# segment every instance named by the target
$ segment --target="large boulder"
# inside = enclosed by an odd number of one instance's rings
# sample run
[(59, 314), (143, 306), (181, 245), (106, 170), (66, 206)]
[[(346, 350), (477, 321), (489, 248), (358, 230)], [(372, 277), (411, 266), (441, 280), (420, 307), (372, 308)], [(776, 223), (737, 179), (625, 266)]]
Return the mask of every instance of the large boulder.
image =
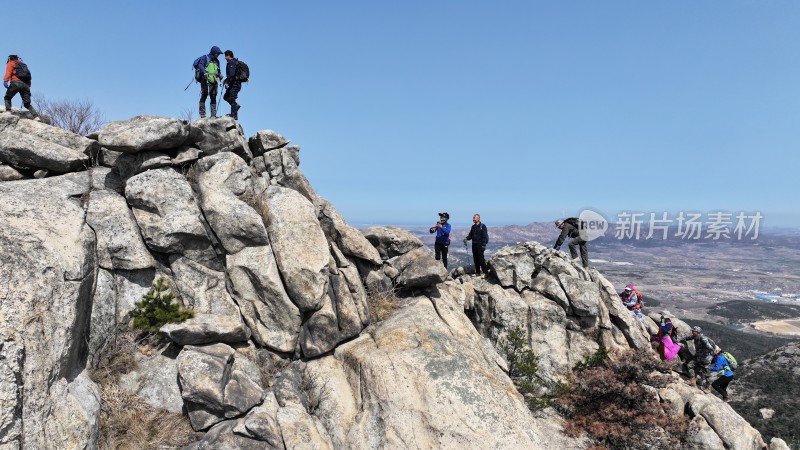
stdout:
[(291, 352), (295, 349), (301, 326), (301, 312), (291, 300), (284, 287), (271, 246), (261, 247), (249, 247), (233, 255), (227, 257), (227, 270), (233, 289), (233, 294), (245, 322), (252, 331), (254, 340), (259, 344), (280, 352)]
[(417, 248), (425, 246), (419, 239), (407, 231), (397, 227), (371, 227), (361, 231), (367, 239), (378, 251), (380, 256), (384, 260), (405, 254)]
[(232, 153), (219, 153), (212, 156), (202, 158), (195, 166), (200, 205), (211, 227), (228, 254), (234, 254), (247, 247), (268, 245), (269, 241), (262, 216), (241, 199), (250, 199), (255, 205), (250, 169), (242, 158)]
[(125, 392), (136, 395), (154, 408), (180, 414), (183, 410), (184, 404), (178, 383), (178, 371), (173, 346), (167, 346), (164, 350), (158, 351), (150, 355), (145, 355), (137, 351), (132, 354), (135, 364), (135, 368), (120, 376), (118, 385)]
[(3, 130), (0, 134), (0, 161), (20, 167), (45, 169), (55, 172), (63, 173), (77, 170), (83, 168), (89, 168), (89, 157), (77, 151), (44, 139), (40, 137), (15, 130)]
[(184, 256), (172, 256), (170, 260), (170, 268), (173, 274), (175, 291), (179, 296), (185, 306), (199, 313), (225, 315), (235, 317), (239, 317), (239, 310), (236, 303), (227, 289), (225, 272), (210, 269)]
[(100, 267), (111, 270), (116, 269), (132, 270), (150, 268), (154, 267), (155, 263), (142, 238), (134, 217), (127, 204), (125, 198), (115, 192), (107, 190), (97, 190), (90, 193), (87, 209), (87, 222), (96, 233), (98, 242), (98, 258)]
[(145, 242), (149, 248), (157, 252), (183, 255), (195, 261), (208, 265), (216, 258), (212, 245), (201, 218), (202, 214), (197, 204), (191, 187), (184, 177), (171, 168), (160, 168), (139, 174), (129, 179), (126, 184), (125, 193), (126, 198), (131, 207)]
[[(304, 376), (310, 403), (315, 404), (315, 413), (327, 431), (334, 448), (405, 448), (413, 435), (413, 446), (419, 448), (462, 448), (478, 444), (487, 448), (566, 448), (576, 444), (563, 435), (558, 426), (548, 420), (534, 418), (506, 375), (497, 364), (498, 356), (483, 340), (463, 313), (458, 301), (444, 293), (439, 297), (417, 297), (371, 332), (338, 347), (334, 355), (309, 362)], [(289, 404), (278, 411), (279, 424), (285, 433), (280, 417), (290, 407), (302, 415), (303, 411), (299, 404)]]
[(307, 179), (299, 168), (299, 155), (287, 148), (279, 148), (267, 152), (263, 155), (253, 160), (251, 165), (258, 176), (256, 186), (259, 192), (263, 192), (267, 186), (282, 186), (296, 191), (316, 205), (318, 200), (316, 194)]
[(251, 137), (249, 139), (249, 147), (254, 156), (258, 157), (268, 151), (285, 147), (290, 142), (283, 137), (283, 136), (272, 130), (261, 130)]
[(296, 191), (278, 186), (270, 186), (266, 192), (266, 206), (269, 235), (276, 261), (289, 296), (301, 311), (311, 311), (321, 309), (328, 286), (328, 266), (330, 255), (327, 242), (316, 217), (316, 211), (312, 203)]
[(200, 347), (189, 345), (184, 347), (177, 359), (178, 376), (180, 384), (182, 397), (186, 403), (192, 427), (196, 430), (205, 429), (223, 420), (243, 415), (260, 402), (263, 394), (258, 367), (245, 356), (227, 345), (219, 343)]
[(184, 144), (197, 139), (199, 133), (193, 131), (188, 123), (178, 119), (154, 116), (140, 115), (127, 120), (109, 122), (98, 131), (98, 141), (101, 146), (110, 150), (126, 153), (136, 153), (146, 150), (165, 150), (179, 147)]
[[(73, 380), (84, 369), (88, 352), (87, 340), (97, 264), (95, 234), (86, 222), (86, 215), (79, 199), (88, 192), (91, 180), (87, 171), (39, 180), (25, 180), (0, 183), (0, 231), (0, 298), (14, 301), (0, 301), (0, 369), (0, 390), (4, 397), (0, 422), (4, 427), (0, 442), (10, 447), (56, 448), (68, 437), (57, 435), (73, 424), (78, 430), (78, 422), (68, 423), (64, 414), (82, 401), (74, 399), (93, 389), (91, 381), (82, 378), (73, 390), (75, 396), (66, 395), (70, 388), (59, 380)], [(73, 410), (74, 420), (81, 420), (81, 430), (92, 430), (91, 404), (86, 400), (85, 409)]]
[(356, 229), (348, 225), (339, 212), (326, 200), (320, 199), (319, 220), (321, 226), (326, 236), (331, 242), (335, 243), (344, 255), (361, 259), (376, 265), (380, 265), (382, 261), (381, 256), (373, 245)]
[(163, 152), (147, 150), (134, 154), (121, 154), (115, 161), (114, 166), (122, 181), (124, 181), (137, 174), (153, 169), (164, 167), (168, 167), (172, 165), (172, 158)]
[(448, 275), (447, 271), (442, 264), (431, 256), (425, 248), (417, 248), (387, 261), (387, 264), (398, 271), (398, 275), (393, 281), (396, 286), (400, 288), (420, 288), (434, 285), (445, 280)]
[(202, 118), (193, 122), (192, 125), (202, 131), (200, 138), (196, 144), (200, 150), (207, 155), (211, 155), (224, 152), (232, 152), (248, 161), (253, 158), (241, 127), (234, 118), (225, 116), (227, 117), (218, 117)]
[(250, 336), (250, 331), (242, 322), (240, 318), (231, 316), (210, 314), (196, 314), (194, 317), (179, 323), (169, 323), (161, 327), (160, 331), (165, 334), (174, 342), (180, 345), (198, 345), (216, 343), (236, 344), (246, 342)]
[(19, 166), (31, 168), (40, 168), (61, 173), (80, 169), (89, 166), (89, 155), (97, 149), (97, 143), (91, 140), (60, 128), (51, 126), (40, 121), (27, 119), (11, 114), (3, 114), (0, 118), (0, 160)]

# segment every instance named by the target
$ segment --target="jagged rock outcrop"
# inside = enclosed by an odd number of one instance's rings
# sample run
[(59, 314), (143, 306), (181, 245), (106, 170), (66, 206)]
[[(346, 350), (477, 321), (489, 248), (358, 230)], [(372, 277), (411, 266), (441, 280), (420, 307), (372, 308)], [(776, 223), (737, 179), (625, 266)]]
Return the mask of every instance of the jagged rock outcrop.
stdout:
[(55, 127), (50, 126), (41, 122), (16, 116), (11, 114), (1, 114), (0, 119), (0, 162), (28, 169), (45, 169), (55, 172), (64, 173), (88, 167), (90, 151), (97, 146), (96, 142)]
[[(521, 326), (531, 347), (540, 357), (540, 376), (549, 381), (564, 380), (574, 365), (600, 348), (650, 350), (648, 335), (655, 322), (640, 323), (619, 301), (613, 288), (597, 271), (580, 268), (561, 253), (532, 242), (502, 249), (489, 262), (492, 274), (485, 279), (462, 275), (453, 279), (416, 237), (397, 227), (374, 227), (361, 232), (351, 227), (331, 204), (317, 195), (299, 168), (299, 149), (273, 131), (260, 131), (248, 141), (232, 118), (210, 118), (190, 124), (174, 119), (146, 116), (110, 123), (89, 139), (43, 128), (45, 124), (10, 115), (0, 120), (0, 143), (62, 135), (57, 144), (109, 167), (2, 165), (28, 178), (32, 169), (50, 170), (49, 178), (0, 182), (0, 393), (0, 448), (96, 448), (102, 395), (87, 374), (110, 357), (117, 331), (129, 321), (128, 314), (157, 278), (164, 277), (183, 305), (194, 310), (195, 318), (161, 328), (171, 344), (133, 355), (130, 368), (118, 378), (120, 387), (156, 408), (186, 414), (193, 429), (205, 434), (188, 449), (305, 448), (585, 448), (590, 442), (565, 435), (562, 420), (553, 410), (533, 416), (507, 374), (508, 366), (495, 348), (511, 327)], [(729, 406), (677, 380), (653, 395), (677, 415), (688, 414), (698, 432), (689, 444), (695, 448), (755, 448), (762, 440)], [(398, 310), (377, 324), (370, 304), (379, 300)], [(0, 177), (16, 177), (5, 169)]]

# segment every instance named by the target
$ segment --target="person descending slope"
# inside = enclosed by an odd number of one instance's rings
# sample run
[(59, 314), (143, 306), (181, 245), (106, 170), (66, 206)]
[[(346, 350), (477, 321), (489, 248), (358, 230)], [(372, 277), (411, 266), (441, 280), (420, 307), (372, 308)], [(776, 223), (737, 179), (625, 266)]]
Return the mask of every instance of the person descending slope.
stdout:
[(5, 111), (10, 112), (12, 108), (12, 99), (19, 92), (23, 102), (23, 106), (33, 114), (38, 116), (38, 114), (32, 106), (30, 89), (32, 81), (32, 77), (30, 71), (25, 63), (16, 55), (9, 55), (4, 79), (4, 87), (8, 89), (4, 97), (5, 105)]
[(192, 66), (195, 72), (195, 81), (199, 82), (201, 86), (201, 90), (199, 106), (199, 114), (201, 118), (206, 118), (206, 99), (210, 96), (211, 117), (216, 117), (217, 113), (217, 102), (218, 81), (222, 79), (220, 72), (220, 64), (218, 57), (222, 52), (218, 46), (213, 46), (208, 53), (195, 59)]
[(583, 268), (589, 268), (589, 262), (587, 241), (580, 236), (580, 219), (572, 217), (570, 218), (555, 220), (555, 226), (562, 231), (553, 248), (559, 250), (564, 241), (569, 237), (569, 247), (571, 258), (574, 259), (578, 257), (578, 253), (575, 247), (580, 247), (580, 254)]

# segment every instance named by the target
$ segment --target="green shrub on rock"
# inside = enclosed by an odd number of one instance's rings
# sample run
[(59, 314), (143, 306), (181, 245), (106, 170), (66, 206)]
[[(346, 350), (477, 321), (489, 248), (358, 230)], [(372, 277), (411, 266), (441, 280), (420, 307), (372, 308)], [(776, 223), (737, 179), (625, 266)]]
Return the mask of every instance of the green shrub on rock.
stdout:
[(167, 323), (173, 323), (182, 322), (194, 316), (193, 312), (184, 308), (179, 304), (173, 302), (175, 295), (164, 278), (160, 277), (156, 281), (151, 289), (143, 296), (142, 300), (136, 303), (136, 308), (129, 313), (133, 319), (133, 327), (153, 335), (157, 334), (160, 328)]

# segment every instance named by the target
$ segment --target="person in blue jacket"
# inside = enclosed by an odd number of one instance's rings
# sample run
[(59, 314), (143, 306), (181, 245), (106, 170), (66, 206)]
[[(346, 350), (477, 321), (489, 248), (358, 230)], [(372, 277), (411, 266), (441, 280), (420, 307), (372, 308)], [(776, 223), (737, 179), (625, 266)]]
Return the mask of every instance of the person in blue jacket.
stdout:
[(451, 224), (447, 223), (449, 219), (449, 215), (446, 211), (442, 213), (439, 213), (439, 221), (428, 231), (431, 233), (436, 233), (435, 242), (435, 260), (442, 260), (445, 268), (447, 268), (448, 264), (447, 260), (448, 250), (450, 243)]
[[(205, 104), (206, 100), (210, 95), (211, 117), (216, 117), (217, 113), (217, 108), (216, 101), (218, 86), (218, 81), (222, 79), (220, 72), (220, 63), (218, 58), (222, 51), (218, 46), (212, 46), (208, 54), (200, 56), (194, 61), (193, 66), (195, 73), (195, 80), (201, 84), (201, 93), (199, 105), (199, 114), (201, 118), (206, 117), (206, 111)], [(210, 62), (215, 64), (209, 67)], [(213, 72), (208, 72), (210, 68)]]
[(729, 400), (727, 393), (727, 387), (733, 378), (734, 374), (727, 359), (720, 350), (715, 354), (711, 364), (710, 371), (712, 372), (720, 372), (719, 378), (712, 383), (712, 387), (722, 396), (723, 401), (728, 402)]

